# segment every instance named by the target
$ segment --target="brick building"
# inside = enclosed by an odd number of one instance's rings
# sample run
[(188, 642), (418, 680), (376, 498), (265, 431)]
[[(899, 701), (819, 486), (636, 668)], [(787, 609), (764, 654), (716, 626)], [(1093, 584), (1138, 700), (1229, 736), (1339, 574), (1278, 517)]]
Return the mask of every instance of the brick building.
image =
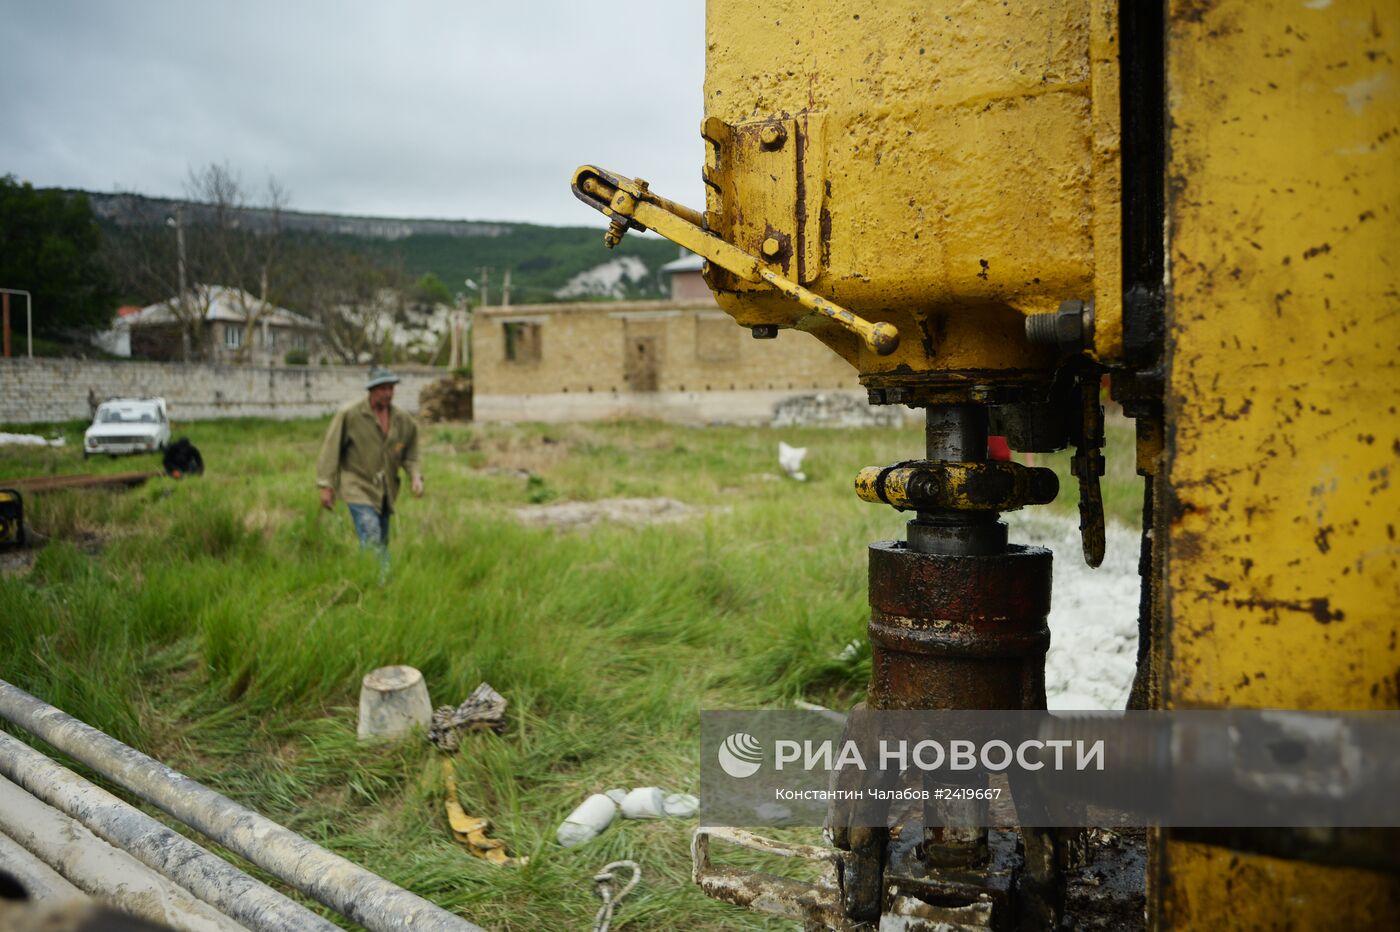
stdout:
[(795, 395), (840, 391), (864, 399), (853, 368), (806, 332), (782, 331), (775, 340), (755, 340), (716, 305), (701, 277), (698, 256), (669, 263), (672, 296), (670, 300), (527, 305), (480, 308), (472, 326), (474, 405), (478, 421), (560, 421), (628, 417), (650, 417), (686, 422), (763, 422), (771, 416), (774, 404)]
[[(274, 305), (265, 306), (255, 297), (239, 289), (213, 285), (196, 285), (190, 291), (187, 300), (192, 314), (200, 314), (199, 345), (191, 348), (193, 357), (214, 362), (237, 362), (258, 365), (278, 365), (290, 351), (305, 352), (310, 359), (319, 351), (322, 326), (308, 317)], [(184, 359), (183, 332), (175, 307), (177, 299), (173, 297), (120, 318), (117, 326), (129, 332), (128, 355), (155, 360), (177, 361)], [(251, 332), (246, 324), (251, 314), (255, 321)]]

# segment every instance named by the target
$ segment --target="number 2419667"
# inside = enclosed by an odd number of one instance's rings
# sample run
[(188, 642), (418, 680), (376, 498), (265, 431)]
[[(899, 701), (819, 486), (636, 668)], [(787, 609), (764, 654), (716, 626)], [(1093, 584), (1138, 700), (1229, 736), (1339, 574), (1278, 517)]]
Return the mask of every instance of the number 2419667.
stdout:
[(947, 800), (999, 799), (1003, 790), (999, 787), (962, 787), (960, 788), (941, 788), (934, 790), (932, 794), (934, 799)]

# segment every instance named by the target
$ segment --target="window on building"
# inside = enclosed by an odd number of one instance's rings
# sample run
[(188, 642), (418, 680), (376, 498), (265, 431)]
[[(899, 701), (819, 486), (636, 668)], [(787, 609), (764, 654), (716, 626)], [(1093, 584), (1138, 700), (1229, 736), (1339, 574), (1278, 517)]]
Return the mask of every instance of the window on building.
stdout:
[(225, 324), (223, 332), (223, 341), (225, 346), (229, 348), (237, 348), (242, 346), (243, 332), (241, 327), (233, 324)]
[(292, 347), (296, 349), (306, 349), (306, 336), (304, 332), (300, 331), (292, 331), (290, 338)]
[(706, 317), (696, 317), (696, 355), (700, 360), (714, 362), (729, 362), (738, 360), (739, 350), (740, 328), (727, 316), (722, 318)]
[(266, 335), (266, 348), (271, 350), (276, 348), (278, 344), (278, 331), (274, 328), (269, 328), (265, 331)]
[(541, 324), (532, 322), (515, 321), (503, 323), (505, 355), (507, 361), (521, 363), (539, 362), (541, 358)]

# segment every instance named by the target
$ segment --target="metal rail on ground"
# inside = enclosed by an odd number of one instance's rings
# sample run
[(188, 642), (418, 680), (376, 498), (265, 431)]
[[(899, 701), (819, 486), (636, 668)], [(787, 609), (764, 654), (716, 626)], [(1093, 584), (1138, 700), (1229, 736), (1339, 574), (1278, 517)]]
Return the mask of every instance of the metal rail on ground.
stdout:
[(35, 901), (88, 900), (87, 895), (35, 855), (6, 834), (0, 833), (0, 871), (18, 881), (28, 898)]
[(338, 927), (250, 876), (176, 832), (7, 734), (0, 733), (0, 773), (38, 798), (80, 822), (100, 838), (121, 849), (248, 928), (265, 932), (337, 932)]
[(30, 493), (65, 489), (111, 487), (129, 487), (139, 485), (150, 479), (162, 475), (160, 471), (135, 471), (110, 474), (91, 474), (23, 477), (19, 478), (0, 480), (0, 487), (11, 488)]
[(141, 798), (373, 932), (483, 932), (477, 926), (351, 862), (72, 717), (11, 684), (0, 679), (0, 716), (89, 767)]
[(119, 911), (184, 932), (244, 932), (242, 926), (123, 851), (103, 841), (77, 821), (48, 806), (5, 778), (0, 777), (0, 830), (89, 895)]

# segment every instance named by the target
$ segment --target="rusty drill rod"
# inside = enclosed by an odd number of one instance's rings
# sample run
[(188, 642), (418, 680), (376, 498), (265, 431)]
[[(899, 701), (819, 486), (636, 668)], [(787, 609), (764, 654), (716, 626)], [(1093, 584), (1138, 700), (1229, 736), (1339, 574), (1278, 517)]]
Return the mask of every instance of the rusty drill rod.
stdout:
[(351, 862), (72, 717), (11, 684), (0, 679), (0, 716), (38, 737), (184, 823), (373, 932), (484, 932), (477, 926)]
[(338, 927), (294, 902), (181, 835), (7, 734), (0, 733), (0, 773), (38, 798), (80, 822), (100, 838), (126, 852), (249, 929), (271, 932), (310, 930), (317, 932), (337, 932)]

